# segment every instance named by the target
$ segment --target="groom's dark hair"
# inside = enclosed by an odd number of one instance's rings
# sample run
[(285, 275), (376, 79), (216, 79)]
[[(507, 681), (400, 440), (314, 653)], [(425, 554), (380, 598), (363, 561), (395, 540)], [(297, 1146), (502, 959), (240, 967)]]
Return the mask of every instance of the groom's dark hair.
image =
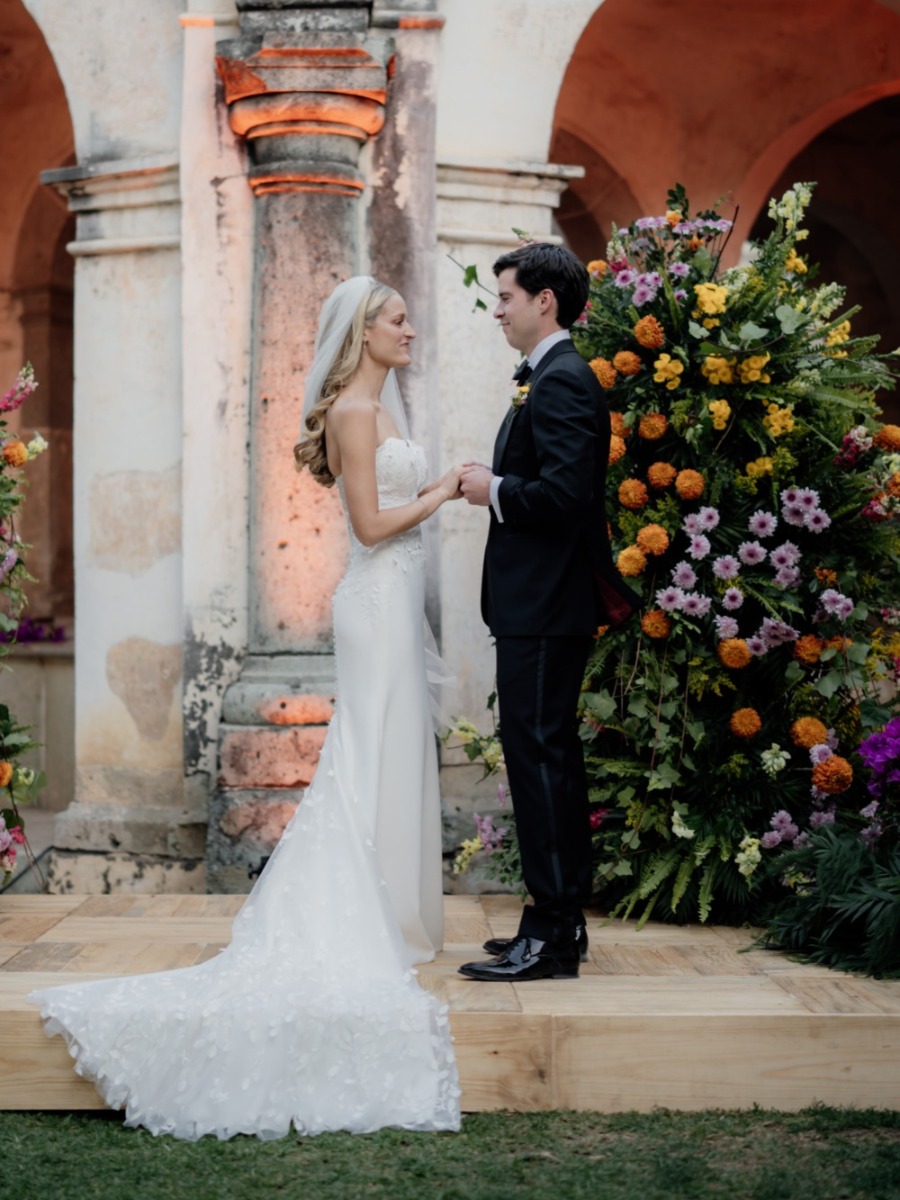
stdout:
[(493, 265), (493, 273), (498, 277), (504, 270), (515, 268), (517, 284), (533, 296), (545, 289), (551, 289), (558, 302), (557, 321), (562, 328), (570, 328), (585, 309), (589, 290), (589, 277), (585, 265), (568, 248), (543, 242), (533, 242), (501, 255)]

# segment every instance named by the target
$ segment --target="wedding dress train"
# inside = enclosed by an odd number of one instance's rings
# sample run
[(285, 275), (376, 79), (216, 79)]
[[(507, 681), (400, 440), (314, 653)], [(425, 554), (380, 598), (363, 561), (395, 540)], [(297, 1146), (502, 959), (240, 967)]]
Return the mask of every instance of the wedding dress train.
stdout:
[[(32, 994), (50, 1035), (63, 1034), (80, 1073), (93, 1081), (108, 1105), (126, 1110), (126, 1123), (192, 1140), (210, 1133), (224, 1139), (243, 1132), (265, 1138), (330, 1130), (368, 1131), (390, 1125), (417, 1130), (453, 1130), (459, 1128), (459, 1089), (446, 1008), (417, 984), (413, 965), (431, 959), (443, 940), (438, 779), (423, 645), (424, 553), (419, 528), (366, 549), (352, 536), (348, 567), (333, 600), (338, 699), (313, 782), (234, 924), (232, 943), (216, 957), (192, 968), (43, 989)], [(396, 506), (412, 500), (426, 479), (423, 449), (395, 437), (378, 447), (376, 463), (380, 507)]]

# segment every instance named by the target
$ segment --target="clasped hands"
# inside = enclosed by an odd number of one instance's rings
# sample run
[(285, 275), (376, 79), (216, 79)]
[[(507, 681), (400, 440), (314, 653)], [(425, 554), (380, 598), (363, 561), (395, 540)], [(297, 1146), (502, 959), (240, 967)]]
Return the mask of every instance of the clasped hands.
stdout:
[(450, 494), (451, 499), (466, 499), (470, 505), (488, 506), (490, 502), (490, 484), (494, 474), (489, 467), (483, 464), (472, 462), (467, 462), (448, 470), (441, 482)]

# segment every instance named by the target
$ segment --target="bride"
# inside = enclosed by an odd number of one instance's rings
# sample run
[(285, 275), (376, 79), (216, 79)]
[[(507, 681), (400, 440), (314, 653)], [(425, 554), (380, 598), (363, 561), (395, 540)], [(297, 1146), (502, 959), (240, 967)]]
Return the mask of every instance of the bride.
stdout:
[(64, 1035), (79, 1073), (92, 1080), (109, 1107), (126, 1109), (126, 1124), (193, 1140), (210, 1133), (222, 1139), (242, 1133), (268, 1138), (330, 1130), (369, 1131), (389, 1125), (418, 1130), (459, 1129), (459, 1089), (446, 1008), (417, 984), (413, 966), (431, 959), (442, 944), (440, 809), (435, 742), (429, 701), (430, 645), (424, 614), (424, 553), (419, 525), (446, 501), (459, 497), (457, 468), (427, 486), (424, 450), (411, 442), (393, 369), (409, 364), (413, 330), (399, 294), (364, 275), (341, 283), (325, 303), (305, 392), (302, 439), (294, 455), (325, 487), (337, 482), (350, 525), (350, 555), (333, 603), (338, 699), (313, 782), (234, 923), (232, 943), (215, 958), (189, 968), (33, 991), (48, 1033)]

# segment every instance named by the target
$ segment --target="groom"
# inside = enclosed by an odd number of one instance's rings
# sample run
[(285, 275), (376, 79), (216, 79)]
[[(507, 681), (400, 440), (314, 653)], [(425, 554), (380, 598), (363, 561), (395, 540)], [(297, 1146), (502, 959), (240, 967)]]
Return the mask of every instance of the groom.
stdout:
[(514, 377), (519, 385), (495, 443), (492, 467), (467, 463), (460, 487), (469, 504), (489, 506), (490, 518), (482, 586), (482, 615), (496, 641), (497, 681), (501, 736), (515, 815), (524, 881), (533, 903), (524, 908), (516, 938), (491, 940), (484, 948), (495, 959), (462, 965), (460, 972), (473, 980), (523, 980), (577, 976), (587, 943), (582, 906), (590, 899), (592, 882), (591, 841), (586, 775), (575, 713), (592, 640), (599, 624), (617, 624), (641, 603), (618, 575), (612, 561), (604, 510), (605, 475), (610, 443), (610, 420), (600, 384), (573, 345), (568, 331), (585, 307), (589, 279), (584, 265), (565, 247), (533, 242), (501, 256), (494, 265), (499, 297), (494, 312), (510, 345), (527, 356)]

